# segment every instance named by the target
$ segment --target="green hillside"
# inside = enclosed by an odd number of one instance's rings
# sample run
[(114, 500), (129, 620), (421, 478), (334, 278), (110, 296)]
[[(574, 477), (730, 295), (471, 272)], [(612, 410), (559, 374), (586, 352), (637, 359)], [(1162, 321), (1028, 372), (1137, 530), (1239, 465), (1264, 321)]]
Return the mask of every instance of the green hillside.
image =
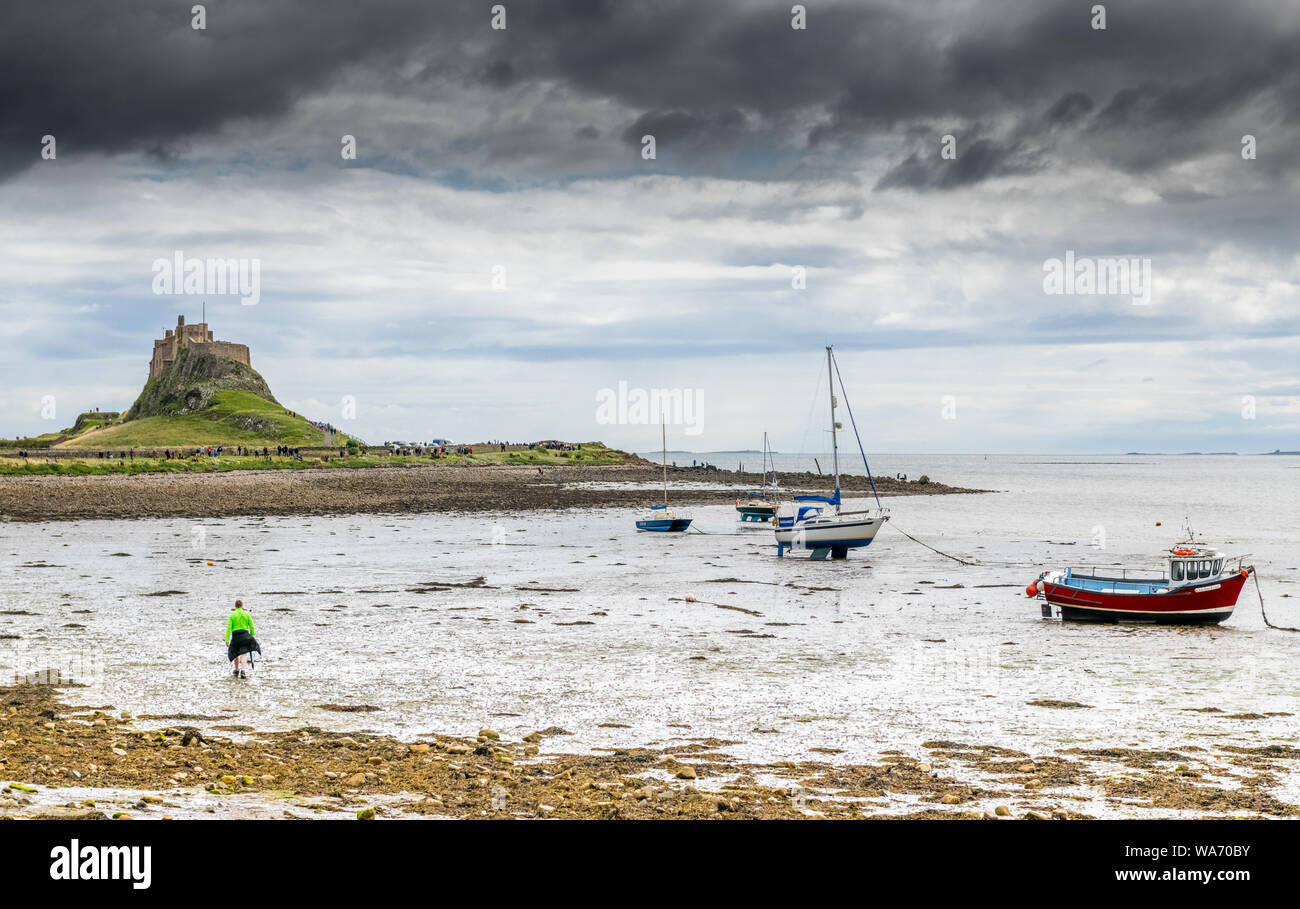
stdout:
[[(230, 445), (272, 446), (318, 446), (325, 443), (325, 434), (302, 417), (289, 413), (276, 401), (263, 377), (249, 366), (206, 353), (200, 348), (185, 348), (161, 376), (149, 380), (131, 408), (117, 420), (79, 422), (76, 432), (54, 446), (60, 449), (134, 449)], [(347, 438), (340, 433), (335, 435), (334, 444), (344, 444)]]
[[(300, 416), (286, 414), (283, 406), (245, 391), (223, 390), (211, 393), (206, 407), (192, 412), (145, 417), (91, 430), (57, 445), (58, 449), (92, 449), (161, 448), (182, 446), (253, 445), (319, 446), (324, 444), (324, 433)], [(335, 444), (343, 444), (344, 436), (336, 434)]]

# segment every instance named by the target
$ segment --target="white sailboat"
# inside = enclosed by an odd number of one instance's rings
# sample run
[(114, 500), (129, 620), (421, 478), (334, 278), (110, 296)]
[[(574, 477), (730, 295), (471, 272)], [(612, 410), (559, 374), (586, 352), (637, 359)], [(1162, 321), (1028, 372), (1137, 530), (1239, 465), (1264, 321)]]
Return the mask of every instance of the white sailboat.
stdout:
[(662, 454), (663, 476), (663, 505), (650, 505), (649, 512), (643, 519), (636, 521), (637, 531), (658, 532), (685, 532), (694, 520), (689, 517), (680, 517), (668, 510), (666, 460), (666, 424), (661, 424), (663, 450)]
[[(788, 550), (810, 550), (814, 559), (845, 559), (849, 549), (867, 547), (889, 518), (888, 511), (882, 507), (854, 423), (854, 431), (877, 505), (875, 509), (843, 510), (841, 498), (837, 432), (844, 427), (836, 420), (837, 398), (834, 393), (837, 373), (831, 346), (826, 347), (830, 398), (832, 454), (835, 488), (831, 496), (795, 496), (792, 504), (778, 508), (775, 535), (780, 557)], [(852, 413), (846, 398), (845, 405), (852, 422)], [(844, 391), (842, 380), (839, 387)]]

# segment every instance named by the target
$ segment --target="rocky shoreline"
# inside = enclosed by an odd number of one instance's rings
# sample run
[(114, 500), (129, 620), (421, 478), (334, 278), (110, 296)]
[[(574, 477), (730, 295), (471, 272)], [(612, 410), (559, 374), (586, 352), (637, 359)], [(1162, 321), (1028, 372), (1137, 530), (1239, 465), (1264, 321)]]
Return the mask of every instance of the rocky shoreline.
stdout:
[(1071, 819), (1114, 815), (1120, 806), (1155, 816), (1280, 818), (1300, 816), (1300, 808), (1270, 795), (1281, 774), (1294, 771), (1300, 752), (1290, 747), (1189, 746), (1163, 751), (1110, 748), (1031, 755), (994, 746), (938, 741), (924, 743), (920, 754), (884, 750), (876, 764), (846, 764), (824, 761), (750, 763), (728, 755), (729, 742), (703, 737), (659, 747), (633, 747), (588, 755), (563, 753), (564, 729), (549, 727), (511, 743), (489, 728), (470, 739), (425, 732), (412, 741), (311, 727), (265, 734), (240, 725), (192, 725), (203, 718), (132, 717), (111, 707), (69, 708), (51, 686), (23, 685), (0, 690), (0, 819), (171, 819), (177, 817), (392, 817), (624, 819), (790, 819), (794, 818)]
[[(646, 505), (647, 491), (617, 486), (661, 482), (661, 468), (636, 458), (626, 465), (556, 467), (492, 466), (430, 465), (395, 467), (236, 471), (205, 474), (137, 474), (90, 476), (0, 476), (0, 519), (19, 521), (192, 517), (207, 518), (246, 515), (311, 515), (357, 513), (473, 512)], [(760, 481), (757, 475), (698, 468), (669, 468), (670, 483), (685, 484), (672, 491), (673, 501), (682, 505), (727, 504)], [(878, 478), (875, 483), (882, 496), (959, 494), (981, 492), (937, 483)], [(823, 490), (827, 479), (813, 474), (784, 474), (779, 476), (784, 490)], [(865, 477), (843, 477), (844, 492), (865, 495), (869, 488)], [(711, 489), (689, 488), (694, 484), (708, 484)]]

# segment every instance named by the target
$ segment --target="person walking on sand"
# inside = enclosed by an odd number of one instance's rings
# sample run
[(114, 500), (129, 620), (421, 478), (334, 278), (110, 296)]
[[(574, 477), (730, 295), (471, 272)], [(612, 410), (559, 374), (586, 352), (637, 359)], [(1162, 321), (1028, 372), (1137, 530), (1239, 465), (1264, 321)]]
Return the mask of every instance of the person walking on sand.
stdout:
[(251, 655), (254, 651), (261, 655), (260, 646), (254, 636), (255, 628), (251, 615), (245, 610), (241, 600), (235, 600), (235, 606), (228, 619), (225, 640), (229, 660), (234, 664), (232, 676), (239, 678), (247, 678), (246, 672), (252, 665)]

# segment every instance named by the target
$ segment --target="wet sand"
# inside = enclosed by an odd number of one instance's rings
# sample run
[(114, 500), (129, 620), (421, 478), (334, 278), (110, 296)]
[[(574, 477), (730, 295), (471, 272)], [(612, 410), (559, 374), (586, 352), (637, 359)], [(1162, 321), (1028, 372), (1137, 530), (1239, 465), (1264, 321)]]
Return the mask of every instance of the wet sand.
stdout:
[(549, 727), (512, 742), (485, 728), (475, 739), (425, 733), (408, 740), (311, 728), (260, 734), (228, 717), (129, 717), (110, 707), (69, 709), (52, 686), (0, 687), (0, 818), (334, 817), (565, 818), (575, 819), (738, 818), (763, 819), (818, 818), (1075, 819), (1103, 815), (1107, 805), (1142, 806), (1153, 816), (1274, 818), (1300, 816), (1300, 809), (1269, 794), (1280, 772), (1294, 768), (1300, 752), (1286, 745), (1257, 748), (1187, 746), (1166, 751), (1108, 748), (1033, 755), (989, 745), (928, 741), (918, 755), (885, 750), (877, 763), (843, 765), (830, 760), (757, 764), (735, 760), (726, 751), (731, 742), (699, 737), (668, 747), (630, 747), (593, 755), (564, 754), (565, 729)]
[[(186, 517), (209, 518), (248, 515), (302, 515), (364, 513), (474, 512), (608, 506), (645, 506), (646, 489), (601, 488), (601, 484), (657, 484), (663, 479), (660, 468), (638, 458), (624, 466), (546, 467), (539, 477), (537, 467), (432, 465), (393, 467), (236, 471), (206, 474), (139, 474), (133, 475), (0, 477), (0, 518), (18, 521)], [(758, 475), (689, 468), (669, 468), (669, 484), (684, 484), (670, 490), (673, 504), (725, 504), (759, 483)], [(906, 482), (877, 477), (876, 484), (881, 496), (932, 495), (978, 492), (937, 483)], [(781, 474), (781, 484), (787, 490), (825, 490), (828, 479), (811, 474)], [(868, 494), (866, 477), (847, 476), (841, 480), (845, 493)], [(721, 488), (691, 488), (700, 484)]]

